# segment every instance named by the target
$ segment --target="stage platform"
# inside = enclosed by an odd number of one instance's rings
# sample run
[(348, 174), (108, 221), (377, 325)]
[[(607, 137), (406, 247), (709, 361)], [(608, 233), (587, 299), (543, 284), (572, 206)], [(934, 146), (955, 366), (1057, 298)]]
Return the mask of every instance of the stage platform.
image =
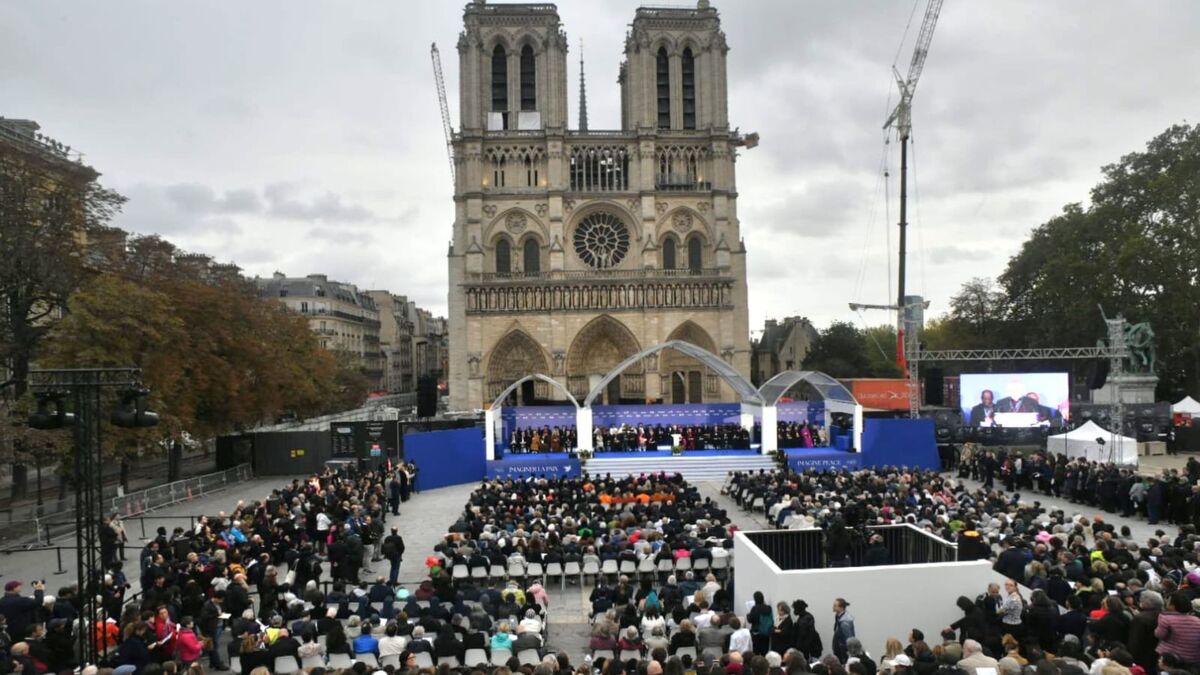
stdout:
[[(673, 454), (668, 450), (648, 450), (646, 451), (602, 451), (593, 453), (593, 459), (615, 459), (638, 458), (648, 459), (659, 458), (669, 458)], [(755, 449), (728, 449), (714, 450), (697, 450), (685, 451), (682, 455), (693, 457), (752, 457), (758, 455), (759, 451)], [(564, 452), (560, 453), (505, 453), (502, 459), (511, 460), (520, 459), (549, 460), (567, 458), (573, 455)]]
[[(730, 471), (747, 471), (770, 470), (776, 468), (775, 460), (754, 450), (702, 450), (686, 451), (680, 455), (672, 455), (670, 451), (599, 452), (584, 463), (568, 453), (534, 453), (506, 455), (503, 459), (488, 462), (487, 473), (489, 478), (521, 478), (541, 475), (557, 477), (574, 477), (585, 471), (593, 475), (610, 474), (614, 476), (659, 472), (680, 473), (690, 481), (723, 481)], [(790, 465), (796, 470), (858, 468), (860, 455), (823, 447), (819, 448), (794, 448), (785, 450)]]

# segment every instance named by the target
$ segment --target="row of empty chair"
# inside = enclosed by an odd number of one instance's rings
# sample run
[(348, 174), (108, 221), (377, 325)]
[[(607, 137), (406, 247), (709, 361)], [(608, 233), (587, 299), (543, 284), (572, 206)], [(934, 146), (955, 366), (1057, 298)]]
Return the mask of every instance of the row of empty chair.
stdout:
[[(391, 654), (378, 658), (372, 653), (359, 654), (353, 657), (343, 653), (334, 653), (327, 657), (313, 656), (298, 659), (292, 656), (280, 656), (275, 658), (273, 672), (277, 675), (288, 675), (312, 668), (349, 669), (357, 662), (376, 669), (392, 666), (398, 670), (402, 668), (399, 654)], [(418, 668), (431, 668), (445, 664), (453, 668), (486, 664), (498, 666), (505, 665), (513, 656), (512, 652), (504, 650), (493, 650), (491, 656), (483, 649), (467, 649), (462, 663), (455, 657), (440, 657), (436, 659), (427, 651), (414, 654)], [(542, 660), (537, 650), (530, 649), (518, 652), (516, 656), (522, 665), (538, 665)], [(230, 668), (232, 672), (241, 672), (240, 657), (234, 656), (231, 660)]]
[(733, 550), (728, 550), (728, 556), (716, 556), (711, 560), (704, 558), (694, 560), (689, 557), (658, 560), (646, 558), (639, 561), (607, 559), (598, 563), (594, 561), (561, 563), (553, 562), (545, 564), (534, 562), (529, 563), (511, 562), (504, 566), (498, 565), (469, 567), (461, 564), (450, 568), (453, 579), (519, 578), (523, 579), (531, 577), (542, 580), (543, 584), (550, 578), (560, 578), (560, 587), (565, 585), (566, 577), (577, 577), (582, 581), (589, 576), (622, 574), (641, 577), (646, 575), (679, 573), (691, 570), (698, 572), (723, 572), (732, 567)]

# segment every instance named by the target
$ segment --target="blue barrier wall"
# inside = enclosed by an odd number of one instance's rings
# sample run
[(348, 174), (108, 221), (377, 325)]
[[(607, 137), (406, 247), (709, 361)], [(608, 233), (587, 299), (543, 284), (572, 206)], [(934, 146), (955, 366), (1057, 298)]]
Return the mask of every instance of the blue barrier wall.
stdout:
[(930, 419), (868, 419), (864, 421), (862, 465), (871, 467), (886, 466), (905, 466), (936, 470), (941, 467), (935, 439), (934, 421)]
[(405, 460), (414, 463), (418, 468), (417, 485), (418, 489), (430, 489), (447, 486), (481, 481), (485, 474), (484, 429), (475, 427), (462, 429), (409, 433), (404, 436)]

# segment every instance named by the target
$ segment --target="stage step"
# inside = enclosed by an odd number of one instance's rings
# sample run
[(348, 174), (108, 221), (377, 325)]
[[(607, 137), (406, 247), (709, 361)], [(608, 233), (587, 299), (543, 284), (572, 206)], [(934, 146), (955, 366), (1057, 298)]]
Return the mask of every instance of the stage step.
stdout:
[(774, 460), (770, 456), (758, 455), (708, 456), (689, 457), (685, 454), (681, 456), (642, 455), (638, 453), (629, 453), (628, 457), (613, 458), (609, 457), (589, 459), (583, 467), (584, 471), (594, 475), (610, 474), (615, 477), (633, 474), (665, 472), (670, 473), (680, 473), (687, 481), (723, 481), (730, 471), (757, 471), (761, 469), (769, 470), (775, 468)]

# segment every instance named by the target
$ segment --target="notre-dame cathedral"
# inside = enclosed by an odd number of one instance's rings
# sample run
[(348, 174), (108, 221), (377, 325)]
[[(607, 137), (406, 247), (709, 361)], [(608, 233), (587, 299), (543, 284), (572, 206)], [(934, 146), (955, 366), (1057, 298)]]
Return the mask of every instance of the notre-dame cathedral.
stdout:
[[(533, 372), (551, 376), (581, 400), (614, 365), (648, 347), (678, 338), (713, 352), (748, 378), (750, 369), (745, 255), (736, 208), (735, 156), (743, 141), (728, 123), (726, 71), (727, 45), (717, 10), (703, 0), (694, 8), (638, 8), (626, 38), (620, 73), (621, 129), (589, 130), (582, 76), (577, 128), (568, 128), (567, 38), (554, 4), (490, 4), (477, 0), (466, 6), (458, 47), (460, 75), (460, 128), (453, 140), (456, 175), (454, 233), (449, 257), (450, 409), (484, 408), (514, 381)], [(728, 385), (698, 361), (668, 349), (637, 362), (609, 385), (598, 402), (707, 402), (734, 399)], [(553, 386), (531, 381), (516, 392), (518, 402), (566, 400)]]

